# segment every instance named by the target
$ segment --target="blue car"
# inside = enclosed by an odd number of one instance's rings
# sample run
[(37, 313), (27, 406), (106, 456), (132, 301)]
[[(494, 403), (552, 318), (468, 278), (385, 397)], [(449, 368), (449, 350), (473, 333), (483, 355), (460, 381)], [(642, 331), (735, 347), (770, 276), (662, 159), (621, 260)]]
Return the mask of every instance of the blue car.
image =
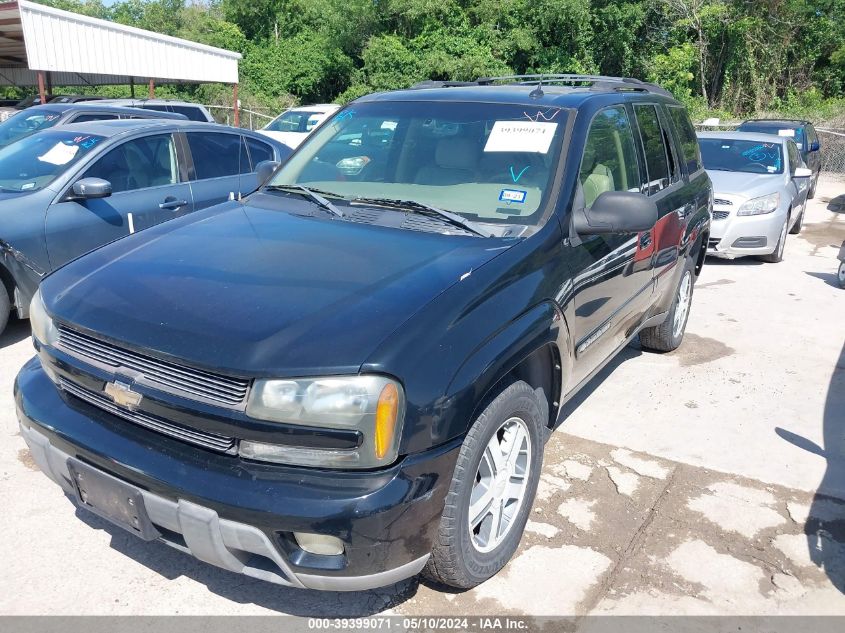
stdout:
[(258, 187), (257, 165), (264, 161), (282, 162), (293, 151), (283, 144), (254, 133), (224, 126), (186, 121), (152, 120), (113, 120), (74, 124), (41, 132), (0, 149), (0, 278), (7, 292), (0, 292), (0, 334), (13, 309), (21, 319), (28, 316), (28, 305), (42, 277), (67, 262), (102, 245), (160, 223), (251, 192)]

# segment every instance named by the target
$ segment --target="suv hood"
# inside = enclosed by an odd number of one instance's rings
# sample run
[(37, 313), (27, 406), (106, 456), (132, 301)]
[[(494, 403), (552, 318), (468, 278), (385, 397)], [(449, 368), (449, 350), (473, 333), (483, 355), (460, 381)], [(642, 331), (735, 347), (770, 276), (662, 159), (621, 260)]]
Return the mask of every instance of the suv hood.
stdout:
[(769, 194), (779, 190), (785, 174), (753, 174), (742, 172), (715, 170), (706, 170), (713, 184), (713, 192), (718, 198), (718, 194), (732, 194), (739, 197), (752, 198)]
[(347, 221), (300, 216), (259, 206), (261, 195), (257, 204), (229, 203), (154, 227), (95, 251), (65, 266), (41, 282), (46, 307), (57, 320), (80, 327), (103, 337), (200, 366), (247, 376), (289, 376), (355, 372), (384, 338), (444, 290), (509, 247), (514, 241), (434, 234), (358, 224)]

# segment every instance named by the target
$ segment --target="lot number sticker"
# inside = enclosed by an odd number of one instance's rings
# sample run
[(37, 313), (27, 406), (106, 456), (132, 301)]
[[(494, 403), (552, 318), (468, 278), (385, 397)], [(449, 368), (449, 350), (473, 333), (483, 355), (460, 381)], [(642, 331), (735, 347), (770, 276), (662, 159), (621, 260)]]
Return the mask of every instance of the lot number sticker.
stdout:
[(558, 124), (553, 122), (509, 121), (496, 121), (485, 145), (484, 152), (528, 152), (544, 154), (548, 152)]

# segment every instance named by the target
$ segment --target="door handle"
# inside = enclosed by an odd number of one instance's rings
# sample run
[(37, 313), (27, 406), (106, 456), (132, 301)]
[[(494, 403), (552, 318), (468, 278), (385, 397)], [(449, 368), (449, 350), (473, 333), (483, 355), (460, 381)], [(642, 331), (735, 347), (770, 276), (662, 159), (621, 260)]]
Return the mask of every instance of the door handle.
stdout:
[(159, 204), (159, 208), (163, 210), (170, 210), (175, 211), (188, 204), (186, 200), (178, 200), (172, 197), (167, 197), (163, 202)]

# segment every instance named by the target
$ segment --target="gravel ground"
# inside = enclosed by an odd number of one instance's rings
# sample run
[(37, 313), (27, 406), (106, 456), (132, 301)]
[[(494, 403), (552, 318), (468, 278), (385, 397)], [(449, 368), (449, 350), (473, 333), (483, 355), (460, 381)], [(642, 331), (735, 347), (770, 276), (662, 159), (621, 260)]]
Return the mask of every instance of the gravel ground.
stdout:
[(36, 468), (18, 432), (11, 392), (15, 372), (32, 353), (27, 322), (13, 324), (0, 339), (0, 450), (0, 504), (6, 517), (0, 526), (0, 556), (5, 562), (6, 591), (0, 593), (0, 614), (293, 614), (303, 616), (345, 616), (381, 613), (420, 614), (514, 614), (582, 616), (586, 614), (845, 614), (845, 291), (836, 287), (836, 254), (845, 235), (845, 180), (824, 179), (809, 206), (803, 233), (789, 236), (783, 264), (710, 260), (697, 284), (686, 338), (680, 350), (666, 355), (647, 354), (632, 344), (567, 407), (567, 415), (548, 443), (539, 495), (518, 554), (498, 576), (470, 592), (451, 592), (413, 580), (377, 591), (349, 594), (289, 590), (213, 568), (158, 543), (145, 543), (77, 509)]

